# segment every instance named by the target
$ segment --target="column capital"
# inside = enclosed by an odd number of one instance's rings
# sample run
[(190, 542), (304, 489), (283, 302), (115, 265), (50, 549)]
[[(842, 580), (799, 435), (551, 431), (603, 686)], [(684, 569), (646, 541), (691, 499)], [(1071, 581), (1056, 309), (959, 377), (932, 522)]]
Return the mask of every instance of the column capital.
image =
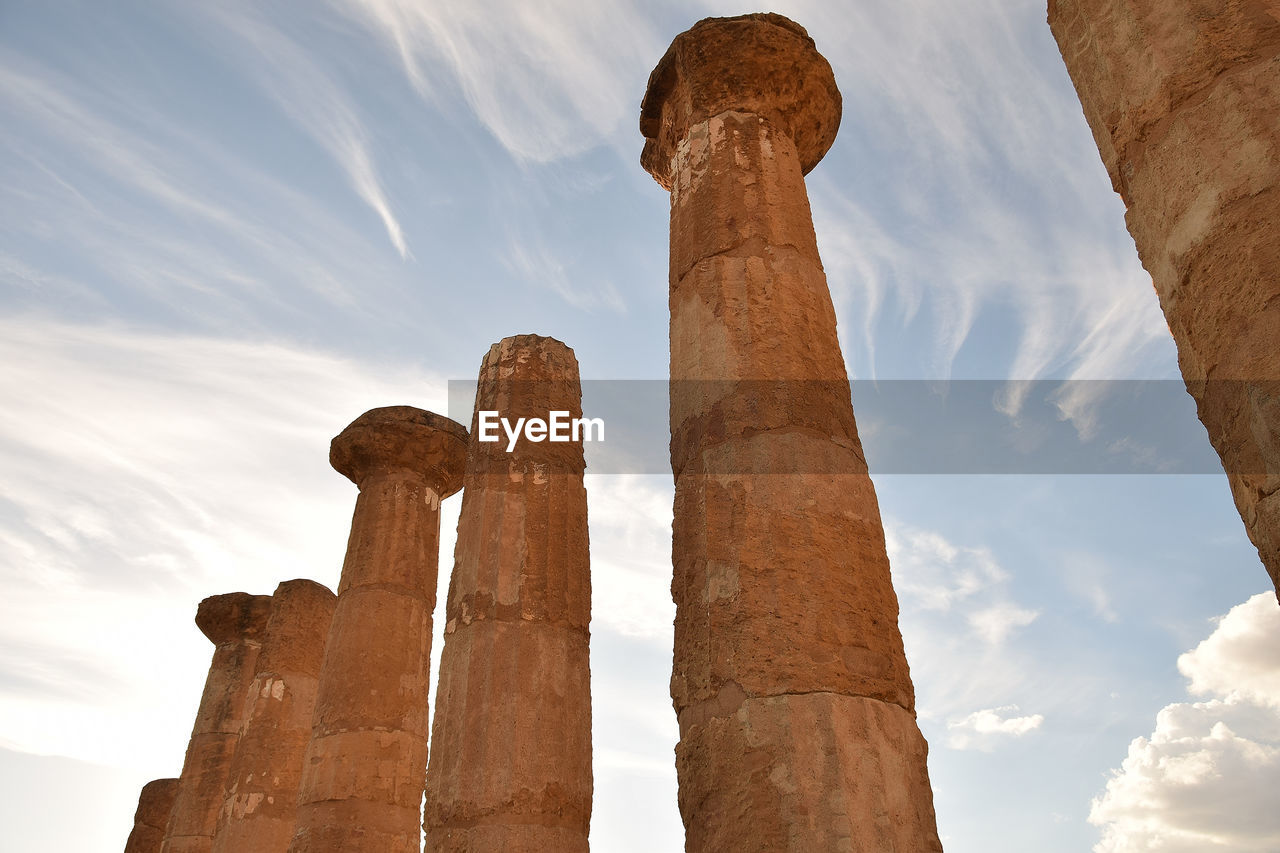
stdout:
[(468, 435), (467, 428), (446, 417), (410, 406), (394, 406), (373, 409), (361, 415), (331, 441), (330, 464), (359, 487), (371, 475), (405, 471), (421, 474), (442, 499), (456, 493), (462, 486)]
[(732, 17), (704, 19), (676, 37), (650, 76), (641, 108), (640, 129), (646, 140), (641, 157), (642, 166), (665, 188), (671, 189), (671, 163), (678, 146), (693, 125), (728, 110), (756, 114), (791, 137), (800, 157), (802, 171), (807, 174), (823, 157), (834, 141), (841, 117), (842, 101), (830, 66), (804, 28), (785, 17), (769, 12)]
[(267, 624), (271, 608), (271, 596), (236, 592), (204, 598), (198, 606), (195, 621), (198, 628), (208, 639), (216, 645), (240, 639), (253, 639), (259, 637)]

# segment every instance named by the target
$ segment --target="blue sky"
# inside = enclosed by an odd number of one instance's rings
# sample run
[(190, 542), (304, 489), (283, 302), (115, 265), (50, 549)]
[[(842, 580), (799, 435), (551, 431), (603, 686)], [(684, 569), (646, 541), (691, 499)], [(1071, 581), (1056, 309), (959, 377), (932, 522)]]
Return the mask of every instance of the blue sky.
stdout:
[[(701, 17), (755, 11), (719, 3), (330, 0), (318, 3), (7, 2), (0, 4), (0, 500), (0, 813), (11, 850), (120, 849), (143, 782), (177, 774), (211, 650), (191, 621), (199, 598), (238, 589), (264, 594), (292, 576), (336, 585), (355, 489), (327, 466), (327, 440), (363, 410), (391, 403), (445, 410), (449, 380), (472, 379), (490, 343), (517, 332), (553, 335), (575, 348), (586, 379), (664, 379), (667, 365), (667, 196), (639, 166), (638, 106), (648, 74), (673, 36)], [(881, 475), (876, 477), (947, 850), (1273, 850), (1280, 846), (1280, 818), (1249, 794), (1280, 783), (1280, 611), (1220, 476)], [(807, 27), (833, 65), (845, 101), (842, 131), (808, 185), (849, 371), (856, 379), (1177, 379), (1174, 348), (1047, 27), (1042, 0), (813, 0), (772, 6)], [(591, 475), (596, 853), (680, 850), (668, 681), (671, 643), (669, 476)], [(445, 503), (441, 583), (447, 582), (458, 499)], [(1065, 397), (1061, 416), (1083, 430), (1096, 399)], [(1016, 423), (1019, 385), (991, 402)]]

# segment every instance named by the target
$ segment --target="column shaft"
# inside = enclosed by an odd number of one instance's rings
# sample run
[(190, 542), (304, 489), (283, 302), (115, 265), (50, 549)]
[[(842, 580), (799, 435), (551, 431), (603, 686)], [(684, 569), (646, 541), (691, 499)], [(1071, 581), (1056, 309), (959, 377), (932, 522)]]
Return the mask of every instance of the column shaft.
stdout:
[(839, 124), (839, 97), (826, 64), (800, 27), (776, 15), (707, 20), (677, 38), (651, 79), (641, 123), (648, 140), (643, 163), (671, 192), (671, 459), (676, 482), (673, 536), (673, 594), (677, 606), (672, 694), (681, 729), (676, 759), (688, 851), (940, 851), (926, 764), (927, 746), (915, 722), (913, 690), (903, 649), (878, 506), (859, 444), (830, 295), (817, 250), (802, 172), (821, 159)]
[(1209, 436), (1222, 461), (1244, 524), (1280, 595), (1280, 6), (1267, 0), (1049, 0), (1049, 20), (1113, 184), (1127, 206), (1126, 220), (1144, 266), (1150, 273), (1177, 346), (1180, 367)]
[[(424, 816), (428, 852), (501, 851), (508, 853), (587, 853), (592, 789), (588, 628), (590, 617), (590, 579), (582, 443), (520, 442), (511, 454), (502, 443), (479, 443), (474, 423), (449, 596)], [(518, 336), (493, 345), (482, 365), (475, 409), (498, 411), (513, 422), (519, 417), (547, 418), (553, 409), (581, 416), (578, 367), (571, 349), (550, 338)]]
[(234, 593), (205, 599), (197, 611), (196, 621), (202, 632), (216, 644), (162, 848), (165, 853), (209, 853), (223, 799), (228, 773), (242, 726), (244, 708), (260, 649), (260, 639), (270, 611), (270, 597)]
[(460, 488), (467, 430), (448, 419), (405, 406), (367, 412), (334, 440), (330, 461), (360, 488), (319, 682), (311, 736), (304, 762), (292, 853), (403, 853), (421, 848), (420, 812), (427, 763), (428, 703), (431, 633), (438, 564), (440, 501)]
[(309, 580), (293, 580), (280, 584), (273, 595), (271, 614), (263, 635), (256, 674), (249, 690), (243, 729), (229, 771), (225, 798), (213, 845), (213, 853), (286, 853), (293, 835), (304, 754), (310, 737), (319, 673), (336, 600), (329, 588)]

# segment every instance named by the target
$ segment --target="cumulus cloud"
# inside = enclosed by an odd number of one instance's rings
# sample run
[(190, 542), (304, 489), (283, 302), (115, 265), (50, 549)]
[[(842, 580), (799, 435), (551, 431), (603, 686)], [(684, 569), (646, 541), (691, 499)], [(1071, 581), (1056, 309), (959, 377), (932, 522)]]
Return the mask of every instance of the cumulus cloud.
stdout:
[(1205, 701), (1171, 703), (1158, 713), (1153, 734), (1133, 740), (1121, 767), (1113, 772), (1102, 794), (1093, 799), (1089, 819), (1103, 831), (1094, 853), (1135, 853), (1152, 850), (1186, 853), (1209, 851), (1272, 851), (1280, 849), (1280, 810), (1275, 809), (1275, 793), (1280, 787), (1280, 612), (1274, 594), (1267, 591), (1232, 609), (1203, 643), (1179, 658), (1179, 669), (1189, 680), (1190, 693), (1213, 696)]
[(1020, 710), (1016, 704), (994, 708), (978, 710), (960, 719), (952, 720), (947, 723), (949, 746), (955, 749), (975, 749), (990, 751), (1002, 739), (1021, 737), (1039, 728), (1044, 721), (1044, 717), (1040, 714), (1017, 716), (1012, 715)]
[(1194, 649), (1179, 657), (1178, 670), (1190, 680), (1190, 691), (1194, 694), (1220, 696), (1232, 701), (1241, 700), (1280, 709), (1280, 614), (1274, 594), (1260, 594), (1231, 610), (1219, 623), (1217, 629)]

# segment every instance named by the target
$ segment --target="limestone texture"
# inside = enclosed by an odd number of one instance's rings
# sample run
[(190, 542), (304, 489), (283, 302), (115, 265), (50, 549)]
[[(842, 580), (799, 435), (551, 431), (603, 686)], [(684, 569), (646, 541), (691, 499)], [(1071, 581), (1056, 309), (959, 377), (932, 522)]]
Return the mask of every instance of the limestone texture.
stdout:
[(159, 853), (178, 788), (179, 779), (161, 779), (147, 783), (141, 790), (133, 827), (125, 846), (125, 853)]
[[(590, 576), (582, 442), (520, 441), (509, 454), (505, 442), (481, 443), (473, 420), (455, 558), (446, 607), (445, 637), (436, 702), (424, 814), (427, 852), (586, 853), (592, 798), (590, 675), (589, 666)], [(577, 361), (570, 347), (550, 338), (522, 334), (496, 343), (482, 360), (475, 409), (497, 411), (507, 418), (532, 417), (547, 419), (553, 409), (581, 417), (581, 394)]]
[(1157, 293), (1177, 346), (1180, 368), (1209, 436), (1222, 461), (1244, 524), (1280, 595), (1280, 6), (1273, 0), (1049, 0), (1049, 21), (1112, 183), (1127, 207), (1126, 222)]
[(271, 598), (271, 612), (263, 634), (256, 675), (249, 689), (242, 732), (231, 763), (222, 811), (213, 842), (212, 853), (287, 853), (294, 832), (297, 800), (305, 751), (310, 738), (320, 669), (337, 597), (327, 587), (309, 580), (292, 580), (280, 584)]
[(428, 704), (431, 635), (438, 565), (440, 502), (462, 488), (468, 432), (462, 425), (434, 413), (404, 406), (374, 409), (359, 417), (331, 442), (330, 464), (359, 487), (337, 601), (320, 674), (311, 735), (303, 765), (292, 853), (416, 853), (421, 847), (420, 813), (427, 764)]
[(652, 74), (642, 107), (643, 165), (671, 193), (670, 338), (672, 465), (676, 481), (672, 591), (677, 607), (671, 692), (681, 731), (676, 760), (688, 851), (941, 851), (927, 772), (927, 746), (916, 725), (913, 689), (903, 648), (878, 505), (859, 442), (833, 307), (818, 251), (803, 177), (830, 148), (840, 121), (841, 99), (830, 68), (802, 27), (776, 14), (706, 19), (677, 37)]
[(224, 797), (225, 788), (244, 719), (243, 714), (261, 646), (261, 639), (270, 614), (271, 597), (238, 592), (207, 598), (200, 603), (196, 617), (196, 625), (215, 647), (162, 847), (163, 853), (209, 853)]

